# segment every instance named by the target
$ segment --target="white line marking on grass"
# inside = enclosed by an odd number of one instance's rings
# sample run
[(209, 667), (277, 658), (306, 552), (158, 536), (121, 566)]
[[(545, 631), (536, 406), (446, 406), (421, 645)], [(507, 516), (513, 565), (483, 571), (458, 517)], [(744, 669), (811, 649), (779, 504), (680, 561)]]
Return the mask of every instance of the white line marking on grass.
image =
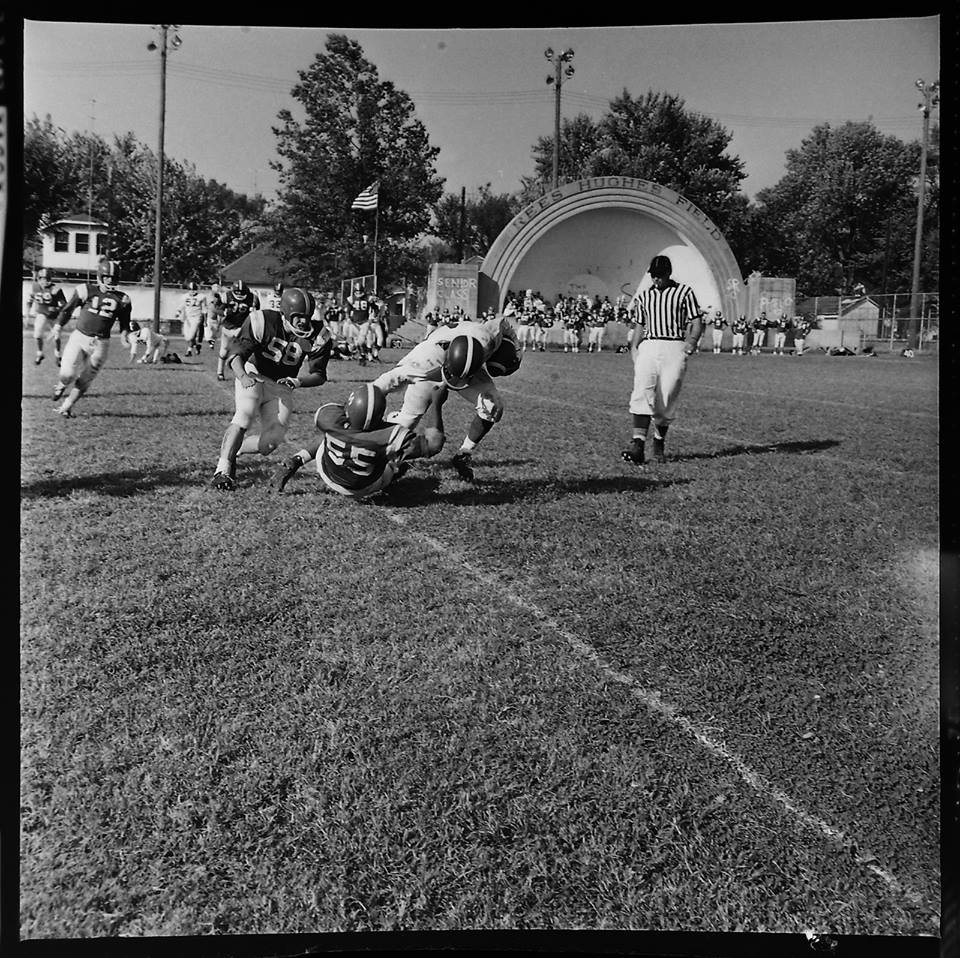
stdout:
[[(906, 477), (919, 475), (917, 473), (894, 469), (882, 463), (852, 460), (826, 452), (819, 452), (816, 457), (854, 469), (859, 469), (884, 475)], [(718, 432), (711, 429), (700, 429), (682, 423), (670, 425), (671, 433), (689, 433), (718, 439), (740, 445), (763, 447), (775, 447), (776, 443), (751, 440)], [(520, 390), (499, 386), (500, 391), (512, 395), (573, 409), (586, 417), (587, 412), (582, 405), (566, 400), (532, 394)]]
[[(632, 675), (617, 671), (606, 662), (593, 646), (569, 631), (535, 604), (514, 591), (499, 578), (478, 568), (455, 549), (433, 537), (410, 528), (405, 517), (386, 508), (385, 513), (390, 520), (404, 529), (408, 536), (425, 544), (438, 554), (453, 559), (478, 580), (494, 589), (522, 611), (532, 615), (544, 626), (557, 634), (576, 652), (593, 663), (604, 676), (628, 687), (631, 694), (651, 711), (678, 726), (694, 738), (706, 749), (732, 767), (746, 784), (758, 794), (774, 801), (801, 825), (819, 834), (844, 850), (854, 844), (848, 836), (822, 819), (804, 810), (799, 804), (753, 769), (737, 754), (712, 737), (701, 727), (682, 714), (676, 706), (663, 699), (658, 691), (640, 686)], [(877, 857), (858, 845), (860, 864), (883, 881), (891, 891), (915, 905), (922, 903), (922, 896), (899, 881), (889, 870), (868, 862)]]

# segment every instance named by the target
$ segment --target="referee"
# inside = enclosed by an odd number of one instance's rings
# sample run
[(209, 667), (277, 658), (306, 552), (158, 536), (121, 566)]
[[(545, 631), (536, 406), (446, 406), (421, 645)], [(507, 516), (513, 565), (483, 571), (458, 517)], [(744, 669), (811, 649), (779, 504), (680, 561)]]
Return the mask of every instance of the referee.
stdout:
[(634, 363), (634, 379), (629, 408), (632, 418), (632, 441), (630, 447), (622, 451), (623, 460), (641, 466), (645, 461), (645, 444), (651, 420), (654, 424), (653, 455), (656, 462), (665, 463), (664, 443), (668, 428), (673, 420), (688, 356), (694, 352), (703, 332), (702, 313), (692, 289), (671, 279), (672, 265), (668, 257), (659, 254), (652, 259), (649, 269), (653, 285), (637, 297), (637, 323), (631, 332), (630, 350)]

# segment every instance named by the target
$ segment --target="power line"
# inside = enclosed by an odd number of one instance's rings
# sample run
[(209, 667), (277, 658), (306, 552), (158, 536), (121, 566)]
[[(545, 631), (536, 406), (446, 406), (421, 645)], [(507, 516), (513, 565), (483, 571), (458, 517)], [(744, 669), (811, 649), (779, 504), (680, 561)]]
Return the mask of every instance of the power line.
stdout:
[[(443, 91), (437, 90), (405, 91), (416, 104), (452, 108), (475, 106), (508, 107), (513, 106), (542, 105), (551, 94), (540, 89), (496, 91)], [(180, 62), (170, 65), (168, 78), (210, 83), (251, 92), (288, 94), (301, 81), (221, 69), (195, 64)], [(690, 110), (694, 114), (720, 122), (749, 128), (792, 129), (810, 128), (822, 123), (841, 123), (849, 121), (850, 117), (762, 115), (722, 113)], [(151, 66), (137, 61), (117, 61), (107, 65), (96, 63), (58, 63), (45, 71), (52, 76), (84, 75), (94, 77), (149, 75)], [(619, 94), (610, 97), (567, 89), (564, 96), (574, 105), (606, 109)], [(873, 115), (867, 118), (876, 125), (912, 127), (915, 121), (913, 114)]]

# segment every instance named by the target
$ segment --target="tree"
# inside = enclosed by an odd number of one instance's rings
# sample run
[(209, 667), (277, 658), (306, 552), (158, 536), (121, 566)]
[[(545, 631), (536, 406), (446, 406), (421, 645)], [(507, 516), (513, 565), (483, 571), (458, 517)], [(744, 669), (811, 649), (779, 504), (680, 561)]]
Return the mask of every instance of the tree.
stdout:
[(798, 286), (811, 294), (837, 290), (837, 266), (842, 270), (844, 290), (859, 281), (871, 289), (901, 288), (905, 278), (909, 287), (911, 245), (904, 246), (902, 228), (916, 212), (915, 181), (918, 167), (919, 145), (906, 145), (895, 137), (883, 135), (869, 122), (848, 122), (834, 129), (828, 123), (816, 127), (797, 149), (786, 152), (787, 174), (773, 187), (757, 193), (758, 220), (775, 238), (767, 266), (771, 272), (797, 277)]
[(270, 164), (279, 173), (280, 191), (269, 223), (272, 245), (294, 265), (296, 278), (313, 286), (328, 286), (341, 277), (373, 272), (374, 213), (351, 210), (353, 199), (374, 181), (379, 183), (378, 237), (377, 258), (381, 285), (401, 279), (410, 265), (412, 242), (429, 226), (430, 210), (442, 194), (442, 181), (435, 172), (434, 162), (439, 150), (431, 146), (424, 126), (415, 118), (412, 100), (390, 82), (380, 80), (375, 66), (364, 58), (360, 44), (342, 35), (331, 34), (309, 68), (298, 71), (299, 81), (290, 92), (304, 110), (303, 120), (296, 119), (290, 109), (280, 110), (274, 131), (279, 159)]
[[(465, 195), (463, 205), (463, 220), (462, 257), (466, 259), (474, 255), (482, 256), (486, 254), (499, 234), (521, 208), (517, 198), (509, 194), (493, 195), (491, 183), (480, 186), (475, 192)], [(452, 258), (461, 247), (461, 196), (448, 193), (434, 206), (434, 222), (430, 232), (445, 243)]]
[[(626, 90), (610, 103), (609, 110), (595, 123), (583, 114), (562, 124), (558, 171), (559, 182), (568, 182), (587, 177), (615, 175), (651, 180), (682, 194), (703, 210), (722, 230), (738, 208), (737, 194), (745, 173), (741, 159), (725, 153), (732, 137), (718, 122), (686, 110), (683, 99), (669, 94), (649, 92), (636, 100)], [(535, 176), (524, 179), (522, 194), (525, 203), (546, 192), (552, 182), (553, 137), (540, 137), (533, 148)]]
[[(52, 221), (73, 213), (89, 211), (110, 226), (110, 255), (122, 262), (126, 277), (147, 281), (153, 280), (157, 155), (130, 133), (114, 137), (112, 144), (87, 132), (68, 135), (47, 117), (43, 122), (34, 117), (25, 124), (25, 191), (24, 242), (33, 238), (42, 219)], [(163, 280), (185, 282), (195, 278), (207, 278), (246, 249), (245, 230), (250, 218), (261, 217), (266, 203), (260, 196), (251, 200), (212, 180), (204, 180), (191, 164), (183, 164), (165, 155), (161, 257)]]

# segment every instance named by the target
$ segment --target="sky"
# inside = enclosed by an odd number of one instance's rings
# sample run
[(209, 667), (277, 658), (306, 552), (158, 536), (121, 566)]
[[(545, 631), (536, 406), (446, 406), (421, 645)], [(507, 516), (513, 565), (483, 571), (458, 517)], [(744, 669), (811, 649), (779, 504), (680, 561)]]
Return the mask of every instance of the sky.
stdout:
[[(533, 173), (532, 147), (539, 136), (553, 136), (556, 90), (545, 81), (554, 72), (543, 51), (572, 49), (575, 73), (561, 85), (561, 113), (567, 120), (582, 112), (598, 120), (612, 99), (626, 90), (636, 98), (651, 90), (680, 96), (688, 110), (714, 118), (732, 135), (726, 152), (741, 157), (747, 176), (740, 186), (751, 198), (784, 176), (786, 151), (797, 148), (816, 124), (871, 120), (880, 131), (909, 142), (922, 136), (916, 79), (939, 80), (940, 17), (591, 27), (458, 28), (420, 29), (179, 24), (180, 46), (168, 54), (164, 153), (239, 192), (273, 199), (280, 180), (268, 164), (275, 156), (277, 113), (285, 107), (298, 115), (290, 90), (333, 32), (355, 39), (381, 76), (408, 94), (439, 155), (435, 165), (448, 193), (471, 192), (488, 183), (496, 194), (518, 191), (522, 177)], [(158, 145), (160, 113), (160, 55), (146, 48), (158, 35), (154, 24), (25, 21), (24, 26), (24, 120), (47, 115), (65, 131), (89, 130), (107, 139), (129, 131), (154, 150)]]

